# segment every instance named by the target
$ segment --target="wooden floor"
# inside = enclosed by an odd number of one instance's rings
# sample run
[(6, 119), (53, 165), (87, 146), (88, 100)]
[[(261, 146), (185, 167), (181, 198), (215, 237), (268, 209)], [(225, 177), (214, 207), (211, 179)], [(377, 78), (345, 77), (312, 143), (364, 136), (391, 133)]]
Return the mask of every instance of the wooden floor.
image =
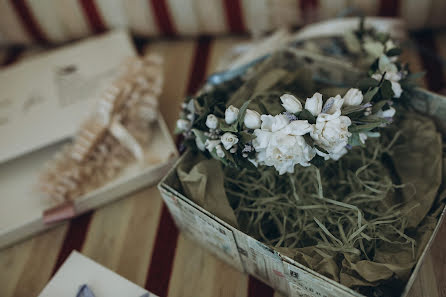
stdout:
[[(56, 228), (0, 251), (0, 297), (28, 297), (37, 295), (71, 251), (75, 249), (128, 279), (160, 296), (183, 297), (211, 296), (234, 297), (254, 296), (258, 297), (279, 296), (271, 288), (249, 276), (235, 270), (208, 253), (199, 246), (179, 234), (162, 202), (160, 195), (154, 186), (129, 195), (123, 199), (75, 219)], [(180, 103), (186, 94), (195, 91), (200, 83), (217, 65), (219, 56), (242, 39), (236, 38), (214, 39), (203, 38), (198, 40), (164, 41), (150, 43), (143, 47), (143, 52), (159, 52), (166, 57), (166, 82), (161, 100), (161, 111), (166, 120), (171, 131), (173, 131)], [(431, 297), (446, 296), (446, 226), (443, 225), (411, 292), (410, 297), (420, 296)], [(416, 70), (425, 69), (429, 72), (424, 82), (425, 86), (436, 91), (445, 90), (445, 67), (427, 53), (411, 49), (405, 55), (405, 59), (409, 61)], [(446, 60), (446, 33), (442, 33), (418, 35), (416, 39), (420, 45), (434, 50)], [(18, 56), (9, 56), (8, 62), (15, 60)], [(27, 56), (26, 52), (20, 53), (19, 57)]]

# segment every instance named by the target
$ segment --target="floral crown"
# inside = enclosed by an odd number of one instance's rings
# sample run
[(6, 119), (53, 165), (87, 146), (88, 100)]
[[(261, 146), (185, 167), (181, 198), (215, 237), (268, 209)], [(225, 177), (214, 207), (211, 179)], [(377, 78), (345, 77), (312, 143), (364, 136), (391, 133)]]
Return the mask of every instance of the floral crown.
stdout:
[(261, 101), (257, 110), (247, 108), (260, 97), (249, 98), (240, 106), (223, 106), (225, 94), (231, 86), (222, 91), (217, 87), (211, 92), (203, 93), (196, 97), (188, 98), (182, 106), (182, 112), (177, 124), (177, 131), (183, 134), (187, 143), (229, 166), (242, 167), (274, 166), (280, 175), (294, 172), (295, 165), (305, 166), (316, 165), (325, 160), (338, 160), (356, 146), (364, 146), (368, 137), (380, 137), (379, 129), (391, 123), (395, 115), (394, 100), (401, 97), (404, 89), (412, 86), (412, 82), (417, 76), (409, 72), (408, 67), (399, 61), (401, 50), (387, 34), (364, 28), (362, 21), (358, 29), (345, 35), (345, 48), (348, 56), (367, 63), (366, 77), (359, 81), (357, 88), (351, 88), (334, 96), (324, 96), (318, 92), (305, 99), (288, 92), (278, 93), (273, 97), (278, 106), (271, 113)]

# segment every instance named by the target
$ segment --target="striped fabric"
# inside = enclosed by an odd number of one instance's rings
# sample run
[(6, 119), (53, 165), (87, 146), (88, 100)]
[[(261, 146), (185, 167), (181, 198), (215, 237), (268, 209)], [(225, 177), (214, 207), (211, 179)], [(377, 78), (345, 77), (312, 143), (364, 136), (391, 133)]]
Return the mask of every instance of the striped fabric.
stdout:
[[(156, 188), (150, 187), (130, 195), (126, 198), (84, 215), (42, 234), (8, 248), (0, 251), (0, 296), (7, 297), (36, 296), (53, 274), (65, 260), (72, 250), (77, 250), (135, 283), (162, 297), (168, 296), (189, 297), (205, 296), (240, 297), (279, 297), (272, 289), (254, 278), (234, 270), (179, 233)], [(196, 40), (154, 42), (143, 46), (142, 52), (158, 52), (165, 56), (166, 83), (160, 102), (161, 111), (168, 124), (170, 131), (173, 131), (182, 98), (187, 94), (193, 93), (204, 79), (217, 65), (219, 57), (229, 48), (244, 39), (238, 38), (229, 38), (217, 39), (201, 38)], [(446, 280), (446, 257), (444, 250), (446, 243), (446, 226), (443, 226), (424, 264), (414, 287), (411, 292), (410, 297), (422, 296), (437, 297), (444, 296)], [(410, 61), (416, 70), (424, 68), (428, 71), (424, 84), (432, 90), (440, 91), (445, 85), (444, 67), (428, 51), (409, 50), (403, 59)], [(418, 43), (446, 58), (446, 33), (415, 35)], [(27, 52), (16, 49), (0, 53), (0, 61), (2, 65), (10, 64), (19, 59), (28, 56)]]
[(446, 10), (446, 0), (276, 0), (2, 0), (0, 4), (0, 44), (27, 44), (35, 42), (46, 43), (58, 43), (101, 32), (114, 28), (127, 28), (137, 36), (212, 35), (216, 34), (252, 32), (256, 34), (285, 25), (299, 26), (307, 23), (330, 18), (345, 14), (362, 12), (367, 15), (399, 16), (406, 20), (410, 28), (415, 29), (430, 27), (446, 27), (446, 19), (442, 16)]

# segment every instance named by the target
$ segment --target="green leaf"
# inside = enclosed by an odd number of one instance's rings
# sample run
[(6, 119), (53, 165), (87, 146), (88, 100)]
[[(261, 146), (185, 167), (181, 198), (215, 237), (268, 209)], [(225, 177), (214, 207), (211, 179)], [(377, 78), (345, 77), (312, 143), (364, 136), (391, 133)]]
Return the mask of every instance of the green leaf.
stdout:
[(240, 137), (242, 143), (248, 143), (254, 139), (256, 138), (256, 136), (252, 134), (251, 134), (243, 131), (239, 133)]
[(360, 120), (360, 121), (366, 123), (378, 123), (376, 122), (382, 123), (387, 122), (384, 119), (375, 115), (369, 115), (371, 116), (363, 117)]
[(230, 166), (229, 162), (224, 158), (221, 158), (217, 155), (215, 147), (210, 153), (213, 158), (220, 161), (226, 166)]
[(252, 100), (247, 100), (242, 106), (239, 111), (239, 114), (237, 122), (236, 122), (238, 126), (239, 127), (241, 128), (243, 123), (246, 112), (247, 109), (249, 104), (250, 104)]
[(316, 119), (311, 113), (311, 112), (306, 109), (304, 109), (300, 112), (299, 112), (297, 116), (299, 120), (307, 120), (310, 124), (314, 124), (316, 123)]
[(373, 105), (372, 109), (372, 113), (375, 113), (382, 109), (382, 107), (386, 104), (387, 104), (388, 101), (386, 100), (382, 100)]
[(384, 80), (380, 89), (381, 94), (383, 98), (388, 99), (389, 99), (393, 98), (394, 94), (391, 83), (389, 80)]
[(373, 100), (374, 96), (377, 94), (380, 88), (379, 87), (375, 87), (373, 88), (366, 93), (363, 98), (363, 103), (367, 103)]
[(303, 135), (303, 136), (307, 144), (312, 147), (314, 146), (314, 141), (310, 135), (308, 134), (307, 134)]
[(204, 144), (208, 138), (204, 135), (204, 132), (197, 129), (192, 129), (192, 131), (196, 137), (200, 139)]
[(360, 140), (359, 133), (352, 133), (352, 135), (348, 140), (348, 144), (352, 146), (352, 147), (355, 146), (363, 146), (363, 145)]
[(318, 155), (317, 155), (309, 162), (312, 164), (317, 167), (321, 167), (324, 163), (324, 158)]
[(226, 124), (223, 119), (222, 121), (221, 119), (219, 126), (220, 130), (222, 130), (224, 132), (238, 132), (237, 126), (237, 122), (236, 122), (231, 125)]
[(379, 83), (380, 82), (370, 77), (368, 77), (363, 79), (358, 82), (358, 88), (362, 90), (367, 90), (370, 88), (378, 86)]
[(365, 108), (361, 105), (358, 105), (354, 106), (343, 106), (342, 109), (342, 115), (346, 115), (363, 110)]
[(321, 147), (317, 145), (314, 145), (315, 148), (322, 152), (326, 154), (329, 154), (328, 151), (327, 151)]
[(390, 37), (391, 36), (387, 33), (383, 32), (379, 32), (377, 33), (376, 34), (376, 38), (381, 42), (384, 44)]
[(402, 49), (400, 48), (394, 47), (396, 48), (393, 48), (387, 51), (386, 54), (388, 57), (397, 56), (402, 54)]
[(426, 73), (424, 72), (418, 72), (416, 73), (412, 73), (408, 75), (407, 76), (405, 79), (415, 81), (413, 80), (417, 80), (425, 76)]
[(232, 154), (227, 150), (223, 149), (225, 153), (225, 155), (227, 159), (228, 161), (229, 159), (229, 162), (235, 165), (236, 165), (236, 163), (234, 159), (233, 154)]
[(249, 170), (257, 170), (257, 167), (254, 166), (254, 164), (252, 164), (249, 160), (245, 158), (241, 158), (239, 161), (240, 166), (243, 168), (245, 168)]
[(353, 133), (358, 132), (364, 132), (369, 131), (381, 125), (383, 123), (381, 122), (374, 122), (376, 123), (371, 123), (360, 125), (353, 125), (349, 127), (349, 132)]

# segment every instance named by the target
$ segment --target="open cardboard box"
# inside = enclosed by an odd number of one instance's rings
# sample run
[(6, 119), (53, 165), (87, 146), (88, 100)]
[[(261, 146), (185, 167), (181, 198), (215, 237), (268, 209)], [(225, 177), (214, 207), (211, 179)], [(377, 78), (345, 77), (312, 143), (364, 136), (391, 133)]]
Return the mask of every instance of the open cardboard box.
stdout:
[(75, 297), (80, 287), (86, 284), (95, 295), (95, 297), (120, 297), (124, 296), (141, 297), (156, 297), (156, 296), (126, 279), (77, 252), (73, 251), (44, 289), (37, 297)]
[[(288, 296), (341, 297), (364, 297), (364, 296), (316, 272), (258, 241), (252, 237), (240, 231), (198, 205), (182, 193), (181, 186), (176, 172), (176, 168), (192, 156), (193, 152), (186, 152), (158, 186), (163, 198), (180, 230), (206, 248), (212, 253), (237, 269), (250, 274), (265, 282), (275, 289)], [(332, 58), (320, 56), (301, 50), (292, 50), (305, 67), (310, 67), (319, 78), (324, 78), (339, 82), (355, 82), (359, 74), (356, 70)], [(428, 114), (434, 118), (440, 131), (446, 136), (446, 98), (442, 96), (420, 89), (414, 89), (412, 96), (412, 106), (421, 113)], [(444, 208), (439, 218), (434, 231), (422, 253), (401, 295), (405, 297), (413, 284), (425, 257), (445, 217), (446, 208)]]
[[(127, 33), (118, 31), (84, 41), (78, 44), (33, 58), (0, 73), (0, 78), (4, 78), (0, 85), (6, 87), (9, 81), (13, 82), (11, 86), (2, 90), (0, 101), (6, 97), (6, 110), (0, 109), (0, 117), (5, 115), (9, 117), (7, 125), (0, 125), (0, 136), (7, 140), (0, 150), (0, 249), (58, 224), (44, 224), (43, 212), (56, 206), (55, 202), (49, 199), (39, 191), (37, 185), (38, 177), (44, 166), (68, 141), (88, 114), (97, 97), (112, 77), (123, 60), (136, 54)], [(98, 207), (142, 187), (154, 184), (165, 174), (178, 154), (167, 127), (161, 115), (153, 125), (153, 140), (145, 153), (147, 157), (144, 163), (132, 163), (118, 177), (99, 188), (74, 200), (74, 210), (77, 215)], [(59, 69), (67, 69), (69, 76), (59, 80)], [(34, 102), (25, 114), (20, 108), (30, 101)], [(62, 100), (61, 95), (69, 93), (70, 103)], [(72, 84), (78, 84), (77, 89)], [(81, 98), (75, 96), (86, 96)]]

